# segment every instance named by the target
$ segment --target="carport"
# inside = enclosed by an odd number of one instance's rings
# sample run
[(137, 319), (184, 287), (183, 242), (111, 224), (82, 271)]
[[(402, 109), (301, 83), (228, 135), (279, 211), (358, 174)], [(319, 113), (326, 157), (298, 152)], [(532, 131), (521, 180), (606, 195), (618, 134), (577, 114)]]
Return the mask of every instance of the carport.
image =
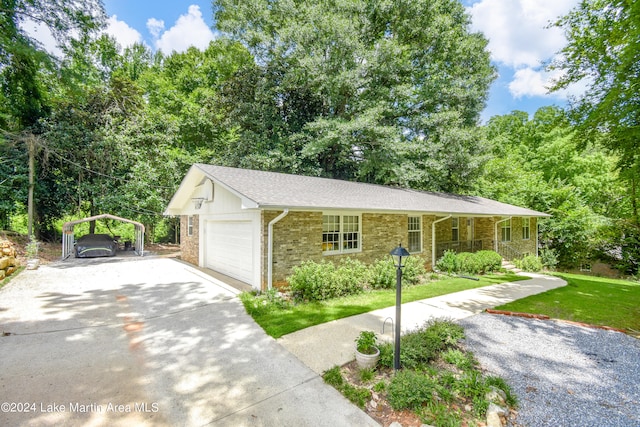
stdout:
[(139, 222), (109, 214), (102, 214), (94, 216), (67, 222), (63, 225), (62, 232), (62, 259), (65, 259), (73, 253), (75, 239), (74, 238), (74, 229), (75, 225), (86, 222), (94, 221), (102, 219), (110, 219), (134, 224), (135, 228), (135, 239), (133, 247), (136, 254), (142, 256), (144, 249), (144, 236), (145, 228), (143, 224)]

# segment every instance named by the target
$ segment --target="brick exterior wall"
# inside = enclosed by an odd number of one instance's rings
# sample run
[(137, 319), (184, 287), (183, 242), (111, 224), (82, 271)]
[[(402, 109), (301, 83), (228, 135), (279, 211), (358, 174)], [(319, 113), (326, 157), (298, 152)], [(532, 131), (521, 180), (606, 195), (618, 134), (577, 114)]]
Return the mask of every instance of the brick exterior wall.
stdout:
[[(354, 253), (324, 255), (322, 251), (322, 212), (297, 212), (293, 211), (274, 225), (273, 264), (273, 286), (286, 286), (286, 278), (291, 275), (293, 267), (306, 260), (339, 262), (343, 258), (350, 257), (366, 263), (372, 263), (386, 256), (400, 242), (406, 247), (408, 240), (408, 214), (362, 213), (361, 218), (361, 251)], [(183, 215), (180, 219), (181, 228), (180, 239), (182, 259), (195, 265), (199, 263), (199, 216), (194, 214), (193, 234), (188, 237), (187, 216)], [(522, 218), (512, 218), (512, 241), (507, 244), (522, 253), (536, 254), (537, 218), (530, 218), (530, 240), (522, 240)], [(281, 211), (263, 211), (261, 215), (261, 236), (260, 241), (262, 258), (261, 267), (262, 288), (267, 289), (268, 223), (283, 212)], [(411, 255), (423, 258), (426, 268), (431, 270), (432, 248), (432, 224), (438, 217), (423, 214), (421, 223), (422, 233), (422, 251)], [(483, 240), (482, 248), (493, 250), (494, 231), (495, 223), (500, 217), (484, 218), (474, 218), (474, 240)], [(436, 242), (449, 242), (452, 236), (451, 231), (452, 221), (449, 219), (436, 224)], [(467, 240), (467, 217), (459, 219), (459, 232), (460, 240)]]
[(199, 264), (199, 215), (193, 215), (193, 232), (191, 236), (188, 235), (188, 216), (183, 214), (180, 218), (180, 239), (181, 259), (192, 264), (197, 265)]
[[(360, 260), (365, 263), (370, 263), (389, 255), (390, 251), (401, 241), (405, 246), (408, 239), (408, 215), (363, 213), (361, 217), (361, 244), (362, 248), (360, 252), (340, 254), (330, 254), (324, 255), (322, 251), (322, 212), (291, 212), (273, 226), (273, 286), (282, 286), (286, 284), (286, 279), (291, 273), (293, 268), (306, 260), (338, 262), (342, 259), (347, 257)], [(268, 255), (268, 223), (283, 211), (262, 211), (262, 236), (261, 241), (263, 258), (261, 275), (263, 289), (267, 287)], [(416, 255), (425, 258), (425, 262), (429, 261), (430, 251), (430, 228), (429, 233), (423, 232), (424, 252)], [(423, 229), (426, 222), (423, 218)]]

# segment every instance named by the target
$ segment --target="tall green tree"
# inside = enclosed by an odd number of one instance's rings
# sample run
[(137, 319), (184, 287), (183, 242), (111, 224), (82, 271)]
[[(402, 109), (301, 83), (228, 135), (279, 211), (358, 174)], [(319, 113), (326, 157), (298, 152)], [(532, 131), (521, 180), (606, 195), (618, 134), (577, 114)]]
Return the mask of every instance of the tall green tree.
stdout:
[(2, 91), (0, 107), (0, 158), (7, 161), (0, 162), (0, 175), (13, 177), (8, 181), (4, 181), (0, 187), (0, 218), (6, 218), (22, 204), (26, 204), (25, 174), (25, 156), (20, 154), (19, 148), (28, 151), (21, 142), (25, 140), (35, 141), (33, 135), (41, 134), (40, 120), (48, 115), (51, 110), (51, 96), (49, 83), (56, 81), (51, 75), (56, 73), (56, 60), (24, 29), (29, 23), (44, 26), (50, 31), (63, 51), (68, 48), (75, 34), (89, 34), (96, 31), (104, 22), (104, 10), (100, 0), (81, 2), (70, 0), (7, 0), (0, 2), (0, 87)]
[(488, 140), (492, 147), (492, 157), (487, 163), (480, 178), (475, 182), (475, 193), (504, 202), (525, 206), (552, 214), (551, 218), (542, 221), (540, 227), (542, 244), (556, 251), (561, 265), (571, 267), (602, 255), (602, 248), (610, 245), (612, 228), (620, 216), (628, 209), (625, 193), (625, 186), (616, 169), (617, 157), (609, 154), (596, 144), (580, 144), (575, 137), (575, 130), (562, 110), (552, 107), (544, 107), (537, 111), (532, 119), (524, 112), (515, 112), (509, 115), (493, 117), (484, 128)]
[(391, 2), (377, 0), (285, 1), (251, 0), (216, 0), (213, 6), (218, 27), (232, 38), (243, 42), (256, 57), (256, 63), (243, 69), (226, 88), (231, 121), (240, 123), (239, 145), (243, 154), (240, 163), (244, 165), (388, 184), (409, 185), (421, 188), (455, 191), (465, 188), (478, 168), (484, 147), (475, 128), (495, 73), (490, 64), (484, 37), (469, 31), (470, 18), (457, 0), (426, 0)]
[(552, 89), (559, 90), (573, 83), (586, 82), (588, 86), (587, 92), (572, 105), (572, 111), (579, 125), (580, 137), (584, 140), (596, 140), (618, 154), (618, 165), (629, 183), (629, 196), (632, 200), (633, 208), (630, 218), (640, 228), (640, 218), (638, 207), (640, 196), (640, 111), (640, 14), (640, 3), (632, 0), (582, 0), (576, 8), (555, 24), (564, 29), (569, 43), (561, 52), (560, 59), (551, 66), (565, 72)]

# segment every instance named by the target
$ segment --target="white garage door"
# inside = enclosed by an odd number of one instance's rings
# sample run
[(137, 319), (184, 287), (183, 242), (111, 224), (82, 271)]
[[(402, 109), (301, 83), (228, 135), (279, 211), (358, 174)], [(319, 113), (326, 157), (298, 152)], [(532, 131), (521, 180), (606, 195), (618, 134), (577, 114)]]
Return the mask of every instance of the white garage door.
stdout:
[(253, 277), (253, 250), (252, 223), (249, 221), (208, 221), (206, 232), (205, 262), (207, 267), (251, 284)]

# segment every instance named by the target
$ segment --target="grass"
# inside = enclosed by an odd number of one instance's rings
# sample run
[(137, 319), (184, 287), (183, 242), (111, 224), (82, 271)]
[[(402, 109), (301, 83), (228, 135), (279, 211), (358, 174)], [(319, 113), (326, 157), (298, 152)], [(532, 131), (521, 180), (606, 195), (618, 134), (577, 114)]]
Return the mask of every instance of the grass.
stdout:
[(9, 276), (6, 277), (0, 281), (0, 288), (4, 287), (7, 284), (15, 277), (26, 268), (24, 266), (20, 266), (14, 273)]
[(555, 274), (567, 281), (568, 285), (506, 304), (495, 308), (502, 310), (540, 314), (544, 314), (554, 318), (617, 328), (637, 333), (640, 329), (640, 283), (628, 281), (573, 274), (559, 273)]
[[(277, 308), (269, 310), (256, 309), (256, 299), (253, 295), (246, 293), (240, 295), (247, 311), (262, 328), (271, 336), (275, 338), (312, 326), (330, 321), (395, 305), (395, 289), (393, 290), (377, 290), (351, 296), (320, 302), (301, 304), (286, 308)], [(478, 281), (461, 278), (451, 278), (414, 286), (403, 288), (401, 302), (405, 303), (460, 291), (506, 282), (526, 279), (527, 278), (508, 273), (481, 276)]]

